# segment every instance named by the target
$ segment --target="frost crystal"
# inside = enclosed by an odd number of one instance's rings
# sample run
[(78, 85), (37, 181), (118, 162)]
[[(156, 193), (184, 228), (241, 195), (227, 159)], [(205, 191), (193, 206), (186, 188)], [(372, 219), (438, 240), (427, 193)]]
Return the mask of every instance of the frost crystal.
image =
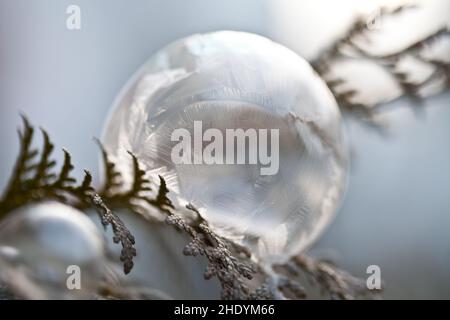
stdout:
[[(226, 31), (202, 35), (195, 35), (174, 42), (153, 56), (128, 83), (118, 98), (108, 121), (103, 139), (106, 148), (113, 156), (126, 181), (131, 181), (131, 168), (127, 151), (136, 155), (148, 171), (165, 179), (168, 188), (178, 194), (179, 198), (195, 205), (214, 231), (225, 237), (249, 248), (256, 257), (265, 262), (282, 262), (311, 244), (330, 221), (337, 209), (345, 188), (347, 168), (347, 150), (342, 131), (340, 112), (332, 95), (320, 78), (316, 75), (307, 62), (288, 49), (265, 38), (252, 34)], [(199, 163), (185, 164), (172, 162), (171, 153), (177, 142), (170, 139), (175, 129), (183, 128), (193, 136), (195, 121), (201, 121), (204, 130), (216, 129), (225, 136), (226, 129), (279, 130), (279, 170), (273, 175), (261, 175), (262, 163), (230, 164), (210, 164), (204, 159)], [(254, 152), (255, 145), (247, 142), (244, 147), (247, 156)], [(194, 158), (197, 151), (193, 145), (191, 152)], [(206, 147), (209, 142), (202, 141), (202, 148)], [(268, 146), (271, 151), (277, 150)]]

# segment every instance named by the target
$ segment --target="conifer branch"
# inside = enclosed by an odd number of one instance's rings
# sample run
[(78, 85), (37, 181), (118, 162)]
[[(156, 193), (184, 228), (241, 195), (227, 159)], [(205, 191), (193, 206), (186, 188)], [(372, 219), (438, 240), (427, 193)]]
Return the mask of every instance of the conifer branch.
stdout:
[(208, 280), (215, 277), (219, 280), (222, 288), (222, 299), (260, 299), (265, 291), (261, 290), (251, 292), (246, 280), (251, 280), (256, 272), (257, 266), (247, 257), (243, 260), (232, 251), (233, 247), (229, 243), (229, 241), (219, 236), (211, 230), (206, 221), (201, 218), (197, 209), (190, 204), (186, 208), (192, 211), (196, 214), (195, 218), (190, 221), (180, 215), (169, 210), (167, 211), (168, 215), (165, 222), (190, 235), (191, 240), (185, 247), (183, 251), (184, 255), (189, 256), (205, 256), (208, 261), (208, 265), (204, 273), (204, 278)]
[[(136, 254), (133, 237), (122, 221), (108, 209), (92, 186), (92, 175), (86, 169), (83, 180), (80, 185), (76, 185), (76, 180), (70, 175), (74, 167), (71, 162), (71, 157), (67, 150), (63, 149), (64, 155), (64, 161), (58, 175), (51, 171), (57, 163), (50, 158), (54, 147), (46, 131), (41, 129), (43, 136), (43, 145), (39, 160), (33, 163), (39, 152), (31, 148), (34, 129), (29, 123), (26, 117), (22, 116), (24, 127), (23, 132), (19, 130), (20, 146), (20, 152), (8, 187), (0, 200), (0, 220), (11, 211), (30, 202), (38, 202), (51, 199), (70, 204), (78, 208), (95, 207), (99, 212), (104, 226), (111, 225), (114, 233), (114, 242), (120, 242), (123, 246), (121, 259), (124, 263), (124, 272), (128, 273), (133, 265), (132, 259)], [(75, 200), (70, 203), (67, 196), (71, 196)]]
[(151, 199), (147, 202), (152, 205), (158, 208), (167, 213), (170, 212), (170, 209), (175, 209), (174, 205), (173, 205), (171, 200), (166, 196), (169, 192), (166, 183), (164, 179), (160, 174), (159, 177), (160, 182), (158, 191), (157, 195), (155, 199)]
[(266, 274), (262, 267), (252, 260), (252, 253), (246, 248), (218, 235), (201, 215), (198, 209), (190, 204), (186, 206), (187, 212), (183, 212), (182, 208), (177, 208), (168, 197), (169, 190), (163, 177), (159, 176), (158, 190), (154, 196), (150, 196), (150, 181), (136, 156), (131, 153), (133, 170), (133, 182), (128, 190), (120, 190), (122, 177), (115, 164), (109, 160), (108, 154), (98, 141), (102, 151), (106, 178), (100, 194), (96, 192), (92, 185), (92, 176), (87, 170), (82, 181), (78, 186), (71, 173), (74, 168), (69, 152), (63, 149), (64, 157), (63, 163), (57, 174), (51, 170), (56, 164), (50, 157), (54, 147), (45, 131), (41, 129), (43, 136), (43, 145), (38, 162), (33, 162), (40, 152), (30, 148), (34, 129), (23, 116), (24, 130), (19, 133), (21, 148), (9, 185), (0, 201), (0, 219), (14, 209), (27, 203), (52, 199), (85, 209), (89, 206), (96, 208), (104, 227), (111, 225), (114, 235), (113, 241), (122, 245), (121, 260), (124, 265), (124, 273), (129, 273), (133, 266), (133, 259), (136, 255), (135, 239), (119, 217), (112, 212), (110, 208), (129, 208), (138, 213), (136, 201), (142, 201), (155, 208), (165, 215), (165, 222), (188, 235), (190, 239), (182, 253), (187, 256), (204, 256), (209, 261), (204, 274), (205, 279), (217, 278), (222, 288), (222, 299), (270, 299), (291, 297), (303, 300), (306, 294), (300, 282), (295, 279), (294, 273), (302, 271), (308, 274), (334, 298), (352, 298), (364, 292), (361, 281), (322, 262), (316, 262), (309, 258), (296, 257), (290, 262), (296, 267), (280, 266), (291, 272), (290, 276), (278, 276), (274, 286), (270, 275)]
[(115, 169), (115, 164), (111, 161), (107, 152), (98, 139), (97, 141), (102, 151), (103, 165), (105, 169), (105, 183), (100, 189), (100, 195), (109, 206), (113, 208), (125, 208), (142, 216), (148, 220), (154, 221), (153, 217), (147, 214), (147, 210), (143, 204), (147, 204), (163, 212), (167, 213), (169, 209), (174, 209), (172, 202), (167, 196), (169, 191), (163, 178), (159, 175), (159, 184), (158, 191), (154, 199), (150, 193), (152, 191), (150, 179), (147, 176), (146, 171), (142, 168), (138, 158), (132, 152), (128, 151), (132, 161), (132, 180), (131, 185), (128, 189), (118, 188), (123, 186), (115, 181), (122, 180), (121, 173)]
[(116, 244), (120, 242), (122, 246), (121, 255), (120, 259), (124, 264), (124, 273), (127, 274), (130, 272), (134, 265), (133, 260), (137, 253), (134, 247), (135, 241), (134, 237), (117, 215), (114, 214), (104, 203), (102, 199), (99, 195), (95, 193), (91, 195), (91, 200), (94, 206), (99, 209), (99, 212), (102, 224), (106, 227), (111, 224), (113, 230), (114, 236), (113, 240)]
[(49, 138), (48, 134), (45, 130), (41, 128), (41, 130), (43, 137), (43, 147), (41, 153), (40, 161), (36, 164), (34, 176), (28, 182), (33, 183), (35, 188), (38, 188), (47, 185), (51, 179), (55, 178), (55, 174), (51, 173), (51, 169), (56, 165), (55, 161), (50, 159), (51, 154), (54, 148), (54, 146), (51, 142)]
[(53, 184), (54, 189), (55, 188), (62, 189), (67, 187), (75, 183), (76, 179), (70, 176), (71, 171), (75, 168), (74, 167), (71, 162), (71, 157), (69, 153), (66, 149), (63, 149), (64, 157), (64, 161), (58, 176), (56, 180)]

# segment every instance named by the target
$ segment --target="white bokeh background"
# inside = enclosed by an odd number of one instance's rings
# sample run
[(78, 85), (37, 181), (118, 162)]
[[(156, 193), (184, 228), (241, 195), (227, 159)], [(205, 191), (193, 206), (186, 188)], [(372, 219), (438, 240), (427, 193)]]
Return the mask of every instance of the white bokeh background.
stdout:
[[(267, 36), (286, 45), (306, 58), (312, 58), (335, 36), (343, 32), (355, 14), (371, 10), (382, 1), (296, 1), (282, 0), (172, 1), (72, 0), (50, 1), (0, 0), (0, 187), (5, 185), (18, 148), (16, 129), (20, 123), (19, 112), (24, 112), (34, 123), (47, 129), (56, 145), (70, 150), (79, 175), (84, 167), (97, 172), (98, 150), (91, 138), (99, 136), (108, 110), (117, 93), (134, 71), (156, 50), (175, 39), (195, 33), (226, 29), (253, 32)], [(315, 255), (331, 259), (354, 274), (364, 276), (368, 264), (380, 264), (387, 298), (450, 298), (450, 95), (446, 93), (426, 100), (424, 116), (416, 116), (407, 99), (397, 101), (386, 115), (391, 127), (390, 136), (383, 137), (352, 121), (346, 121), (352, 152), (352, 165), (347, 196), (337, 218), (313, 249)], [(407, 19), (401, 18), (396, 28), (388, 20), (386, 28), (390, 31), (375, 39), (385, 48), (394, 48), (449, 22), (450, 1), (446, 0), (421, 1), (423, 7)], [(66, 30), (66, 7), (71, 4), (79, 5), (82, 13), (82, 29), (77, 31)], [(359, 83), (367, 87), (377, 87), (377, 80), (362, 76)]]

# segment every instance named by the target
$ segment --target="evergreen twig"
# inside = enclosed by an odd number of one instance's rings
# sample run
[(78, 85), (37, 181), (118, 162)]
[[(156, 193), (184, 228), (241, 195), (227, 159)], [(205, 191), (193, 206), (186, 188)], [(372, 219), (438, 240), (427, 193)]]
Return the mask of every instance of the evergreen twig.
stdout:
[(35, 164), (33, 161), (39, 152), (31, 147), (34, 129), (24, 115), (22, 116), (24, 127), (23, 132), (19, 130), (20, 150), (9, 184), (0, 200), (0, 219), (13, 210), (30, 202), (37, 202), (52, 199), (65, 203), (69, 203), (68, 196), (72, 197), (75, 201), (69, 204), (74, 206), (83, 207), (94, 206), (99, 212), (104, 226), (111, 225), (114, 233), (114, 242), (121, 242), (123, 248), (121, 259), (124, 263), (124, 272), (128, 273), (133, 265), (132, 259), (136, 254), (134, 247), (134, 238), (122, 222), (103, 202), (92, 186), (92, 175), (86, 169), (83, 180), (80, 185), (76, 185), (76, 180), (69, 175), (73, 169), (70, 155), (67, 150), (63, 149), (64, 155), (64, 162), (57, 176), (52, 170), (56, 163), (51, 157), (54, 147), (46, 131), (41, 129), (43, 136), (43, 145), (39, 160)]
[(178, 214), (171, 211), (167, 211), (168, 215), (165, 222), (176, 227), (176, 228), (185, 232), (190, 236), (191, 240), (184, 248), (183, 253), (187, 256), (195, 256), (199, 255), (207, 257), (208, 265), (204, 274), (205, 279), (210, 279), (217, 276), (222, 288), (222, 299), (259, 299), (267, 296), (266, 292), (260, 289), (259, 290), (251, 291), (246, 281), (252, 279), (256, 271), (257, 267), (247, 256), (246, 259), (238, 259), (237, 252), (233, 252), (229, 241), (219, 236), (214, 232), (210, 228), (205, 220), (201, 218), (197, 209), (191, 205), (185, 207), (194, 212), (196, 216), (190, 221)]

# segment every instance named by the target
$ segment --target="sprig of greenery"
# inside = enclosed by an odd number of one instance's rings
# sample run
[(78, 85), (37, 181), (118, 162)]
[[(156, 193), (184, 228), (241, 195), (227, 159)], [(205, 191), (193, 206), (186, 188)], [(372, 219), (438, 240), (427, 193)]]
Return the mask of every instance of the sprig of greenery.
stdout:
[[(133, 177), (131, 185), (128, 189), (124, 189), (122, 174), (116, 170), (116, 166), (99, 140), (96, 139), (102, 153), (105, 181), (99, 193), (106, 203), (111, 207), (121, 209), (125, 208), (144, 217), (148, 220), (153, 220), (153, 217), (147, 214), (147, 210), (145, 204), (151, 205), (163, 211), (165, 210), (166, 201), (170, 208), (172, 206), (170, 200), (165, 196), (168, 191), (165, 185), (165, 181), (161, 180), (158, 194), (154, 200), (150, 193), (152, 191), (150, 179), (147, 176), (145, 170), (142, 169), (138, 159), (132, 152), (128, 152), (132, 161), (132, 173)], [(160, 203), (159, 196), (164, 201)]]
[(112, 225), (114, 235), (113, 242), (122, 244), (122, 249), (120, 258), (124, 265), (124, 273), (128, 274), (134, 266), (133, 259), (137, 254), (136, 250), (134, 247), (135, 241), (134, 237), (128, 230), (124, 224), (105, 204), (102, 199), (98, 194), (94, 194), (91, 199), (92, 203), (95, 207), (99, 209), (100, 213), (101, 221), (105, 229), (108, 225)]
[(175, 208), (172, 202), (167, 196), (169, 192), (169, 190), (164, 179), (160, 174), (159, 177), (160, 182), (158, 192), (156, 197), (154, 200), (150, 200), (149, 203), (150, 204), (156, 207), (161, 209), (163, 212), (170, 213), (170, 209), (175, 209)]
[(41, 129), (43, 136), (43, 147), (38, 161), (39, 150), (31, 148), (34, 129), (23, 116), (24, 130), (19, 132), (20, 142), (20, 151), (9, 183), (0, 201), (0, 219), (13, 210), (27, 203), (53, 199), (84, 209), (91, 207), (97, 209), (104, 227), (111, 225), (114, 235), (113, 242), (122, 244), (121, 259), (124, 265), (124, 272), (129, 273), (133, 266), (133, 259), (136, 255), (134, 238), (121, 220), (109, 209), (127, 208), (148, 218), (143, 203), (158, 209), (165, 218), (165, 222), (188, 235), (190, 239), (182, 253), (187, 256), (203, 256), (207, 258), (208, 264), (204, 274), (205, 279), (217, 278), (222, 288), (222, 299), (267, 299), (292, 297), (302, 299), (306, 297), (306, 293), (299, 281), (293, 275), (303, 270), (335, 298), (347, 299), (364, 292), (364, 288), (355, 289), (362, 281), (321, 262), (315, 262), (309, 258), (293, 258), (296, 269), (293, 273), (292, 263), (277, 267), (291, 271), (289, 276), (278, 275), (274, 278), (252, 259), (252, 255), (248, 249), (218, 235), (201, 215), (198, 209), (190, 204), (183, 208), (177, 208), (168, 197), (169, 190), (163, 177), (159, 176), (158, 192), (152, 195), (151, 182), (136, 156), (129, 151), (132, 162), (132, 183), (128, 189), (124, 191), (122, 175), (98, 139), (97, 142), (101, 149), (105, 172), (104, 184), (97, 193), (92, 185), (92, 175), (86, 170), (82, 182), (77, 185), (71, 174), (74, 168), (69, 152), (63, 149), (64, 160), (58, 174), (52, 170), (57, 163), (50, 158), (54, 147), (45, 130)]
[(108, 209), (92, 186), (92, 176), (86, 169), (82, 183), (76, 186), (76, 180), (69, 175), (73, 169), (70, 155), (67, 150), (63, 149), (64, 155), (64, 161), (58, 175), (51, 171), (57, 163), (50, 158), (54, 147), (46, 131), (41, 129), (43, 136), (43, 145), (39, 161), (35, 161), (40, 151), (31, 148), (34, 129), (23, 115), (23, 131), (19, 130), (20, 150), (10, 181), (0, 201), (0, 219), (13, 210), (30, 202), (37, 202), (52, 199), (78, 207), (93, 207), (97, 209), (104, 225), (111, 225), (114, 233), (114, 241), (121, 243), (123, 248), (121, 258), (124, 263), (124, 272), (129, 273), (133, 265), (132, 259), (137, 254), (134, 245), (134, 238), (118, 217)]

